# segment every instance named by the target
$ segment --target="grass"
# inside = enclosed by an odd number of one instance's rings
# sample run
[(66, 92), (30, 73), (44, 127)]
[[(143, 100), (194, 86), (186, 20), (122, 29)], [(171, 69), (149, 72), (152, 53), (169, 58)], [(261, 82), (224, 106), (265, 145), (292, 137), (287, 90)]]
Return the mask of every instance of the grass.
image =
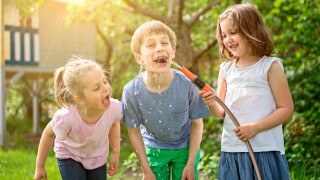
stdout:
[[(38, 144), (40, 136), (28, 135), (20, 136), (16, 134), (8, 137), (8, 145), (11, 147), (0, 147), (0, 179), (3, 180), (13, 180), (11, 179), (28, 180), (33, 179), (35, 168)], [(141, 179), (136, 176), (130, 172), (127, 168), (123, 166), (124, 162), (133, 151), (130, 145), (129, 141), (127, 137), (127, 131), (125, 127), (121, 127), (122, 131), (121, 149), (120, 156), (120, 164), (119, 171), (116, 175), (112, 177), (108, 176), (108, 179), (113, 180), (118, 180), (127, 179), (131, 180), (137, 179)], [(57, 180), (61, 179), (59, 172), (56, 158), (52, 148), (51, 148), (45, 164), (48, 179), (53, 180)]]
[[(13, 180), (11, 179), (28, 180), (33, 179), (35, 167), (39, 137), (34, 136), (30, 135), (23, 136), (16, 134), (8, 137), (9, 145), (13, 147), (0, 147), (0, 179), (3, 180)], [(108, 180), (135, 180), (142, 179), (140, 172), (140, 167), (133, 167), (134, 171), (128, 166), (136, 164), (132, 162), (130, 165), (126, 165), (125, 160), (130, 161), (136, 161), (136, 158), (129, 156), (133, 151), (130, 145), (129, 140), (127, 136), (127, 129), (122, 126), (121, 129), (122, 129), (121, 136), (122, 136), (120, 158), (120, 165), (118, 173), (113, 177), (108, 176)], [(307, 171), (309, 167), (307, 161), (305, 164), (301, 164), (290, 167), (290, 174), (292, 180), (320, 180), (320, 172), (313, 174), (308, 174)], [(60, 177), (56, 159), (52, 147), (47, 158), (45, 167), (47, 172), (48, 179), (53, 180), (57, 180), (61, 179)], [(215, 179), (204, 175), (199, 179), (203, 180), (210, 179)], [(27, 137), (27, 141), (25, 140)]]

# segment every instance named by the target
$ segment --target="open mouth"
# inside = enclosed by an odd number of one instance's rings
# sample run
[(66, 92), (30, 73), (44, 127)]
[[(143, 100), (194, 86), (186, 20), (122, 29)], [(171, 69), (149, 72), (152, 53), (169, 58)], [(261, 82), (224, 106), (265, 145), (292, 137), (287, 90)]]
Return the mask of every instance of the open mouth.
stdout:
[(238, 45), (239, 44), (236, 44), (228, 46), (232, 49), (235, 49)]
[(102, 102), (105, 106), (109, 106), (110, 104), (110, 96), (106, 96), (103, 100)]
[(159, 56), (161, 57), (157, 57), (154, 61), (159, 64), (163, 64), (167, 63), (167, 57), (165, 56)]

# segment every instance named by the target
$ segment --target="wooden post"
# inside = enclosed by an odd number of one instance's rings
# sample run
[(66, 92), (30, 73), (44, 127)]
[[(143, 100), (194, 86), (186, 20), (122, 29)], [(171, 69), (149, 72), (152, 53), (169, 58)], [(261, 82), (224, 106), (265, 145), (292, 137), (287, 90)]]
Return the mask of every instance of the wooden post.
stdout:
[(40, 89), (38, 92), (38, 83), (37, 79), (33, 79), (33, 83), (32, 87), (33, 91), (32, 95), (33, 101), (33, 132), (34, 134), (38, 134), (39, 132), (39, 95)]
[(0, 62), (1, 60), (0, 69), (0, 146), (4, 146), (5, 142), (6, 127), (5, 110), (5, 106), (6, 102), (5, 97), (5, 80), (4, 63), (5, 65), (4, 58), (4, 0), (1, 0), (0, 9), (0, 24), (1, 28), (0, 33)]

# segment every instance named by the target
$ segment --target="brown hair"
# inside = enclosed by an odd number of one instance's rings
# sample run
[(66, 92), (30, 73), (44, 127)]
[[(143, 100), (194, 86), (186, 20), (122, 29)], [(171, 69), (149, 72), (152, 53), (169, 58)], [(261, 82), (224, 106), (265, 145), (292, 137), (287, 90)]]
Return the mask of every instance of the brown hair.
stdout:
[(146, 22), (139, 27), (134, 33), (131, 39), (131, 49), (134, 55), (135, 54), (139, 54), (140, 52), (141, 45), (146, 37), (147, 37), (153, 34), (165, 34), (169, 36), (169, 39), (172, 46), (174, 49), (176, 46), (176, 36), (175, 34), (168, 26), (161, 22), (159, 21), (154, 20)]
[(63, 107), (68, 107), (73, 104), (75, 103), (74, 98), (74, 97), (78, 95), (82, 96), (82, 90), (85, 84), (86, 83), (82, 81), (82, 77), (86, 76), (87, 72), (91, 71), (100, 70), (107, 74), (107, 72), (103, 69), (101, 65), (96, 62), (92, 60), (84, 59), (83, 59), (79, 57), (75, 56), (71, 58), (70, 58), (68, 63), (63, 67), (58, 68), (55, 72), (54, 75), (54, 83), (55, 99), (58, 104)]
[(217, 24), (216, 33), (216, 37), (218, 41), (220, 52), (221, 57), (226, 60), (231, 60), (235, 58), (231, 52), (224, 46), (223, 41), (220, 24), (223, 21), (229, 18), (233, 21), (235, 27), (238, 31), (241, 37), (247, 39), (251, 53), (251, 55), (263, 56), (264, 55), (271, 55), (273, 52), (274, 46), (272, 38), (267, 29), (263, 21), (261, 13), (253, 6), (250, 4), (238, 4), (228, 8), (219, 16)]

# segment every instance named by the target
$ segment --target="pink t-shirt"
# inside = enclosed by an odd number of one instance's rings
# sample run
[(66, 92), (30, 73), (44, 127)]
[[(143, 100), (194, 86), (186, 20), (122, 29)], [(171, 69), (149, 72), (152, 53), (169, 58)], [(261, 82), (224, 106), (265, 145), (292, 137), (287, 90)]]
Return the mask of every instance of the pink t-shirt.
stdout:
[(56, 136), (54, 146), (54, 150), (57, 158), (65, 159), (70, 158), (74, 159), (76, 161), (81, 162), (86, 169), (94, 169), (101, 166), (105, 164), (108, 156), (109, 146), (108, 134), (111, 127), (114, 122), (119, 122), (122, 117), (122, 109), (121, 102), (115, 99), (111, 99), (110, 108), (106, 110), (99, 120), (94, 124), (86, 124), (81, 118), (75, 105), (68, 109), (64, 108), (57, 111), (51, 121), (51, 125)]

